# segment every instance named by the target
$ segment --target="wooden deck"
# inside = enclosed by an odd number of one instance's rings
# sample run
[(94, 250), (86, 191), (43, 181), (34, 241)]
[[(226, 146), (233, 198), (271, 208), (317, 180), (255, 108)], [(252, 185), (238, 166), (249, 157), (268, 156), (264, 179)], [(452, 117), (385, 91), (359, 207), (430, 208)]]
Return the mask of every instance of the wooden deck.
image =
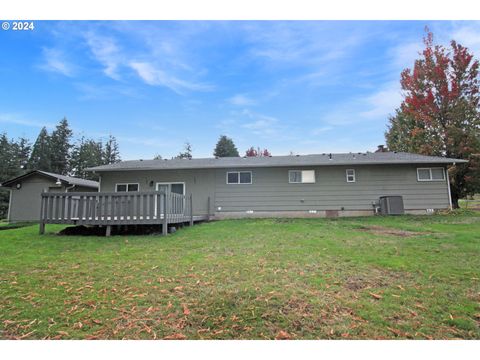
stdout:
[(48, 192), (42, 193), (40, 221), (40, 234), (44, 234), (45, 224), (97, 225), (106, 227), (106, 235), (110, 236), (111, 226), (120, 225), (161, 225), (163, 234), (168, 234), (168, 224), (188, 223), (192, 225), (199, 221), (208, 220), (209, 216), (204, 214), (193, 214), (193, 199), (192, 195), (187, 196), (173, 193), (166, 193), (158, 191), (149, 192), (88, 192), (66, 193)]

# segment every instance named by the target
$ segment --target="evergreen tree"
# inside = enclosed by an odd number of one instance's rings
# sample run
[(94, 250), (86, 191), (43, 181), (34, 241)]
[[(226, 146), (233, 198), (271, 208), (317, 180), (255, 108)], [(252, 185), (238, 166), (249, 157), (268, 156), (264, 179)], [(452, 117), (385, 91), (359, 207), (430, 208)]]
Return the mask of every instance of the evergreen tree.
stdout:
[[(28, 140), (22, 138), (17, 141), (11, 140), (8, 139), (7, 134), (4, 133), (0, 135), (0, 183), (25, 173), (24, 166), (29, 154), (29, 147)], [(9, 191), (5, 189), (0, 188), (0, 219), (6, 218), (8, 213)]]
[(69, 126), (67, 119), (63, 118), (56, 127), (51, 136), (51, 164), (52, 172), (60, 174), (68, 174), (69, 170), (70, 153), (72, 146), (70, 142), (73, 134)]
[(184, 151), (179, 153), (176, 157), (176, 158), (183, 159), (192, 159), (192, 147), (190, 143), (188, 142), (186, 142), (184, 146)]
[(222, 135), (219, 139), (214, 150), (213, 156), (217, 157), (239, 157), (239, 154), (237, 149), (232, 139), (224, 135)]
[(104, 150), (101, 142), (98, 142), (91, 139), (86, 139), (83, 137), (74, 145), (71, 156), (70, 165), (72, 174), (77, 177), (95, 180), (99, 177), (91, 172), (84, 171), (87, 168), (102, 165), (104, 160)]
[(40, 132), (33, 146), (32, 151), (26, 167), (30, 170), (35, 170), (52, 171), (51, 160), (51, 156), (50, 137), (45, 127), (43, 127)]
[(119, 146), (115, 137), (111, 135), (110, 135), (108, 140), (105, 145), (105, 146), (103, 153), (103, 164), (112, 164), (121, 161)]

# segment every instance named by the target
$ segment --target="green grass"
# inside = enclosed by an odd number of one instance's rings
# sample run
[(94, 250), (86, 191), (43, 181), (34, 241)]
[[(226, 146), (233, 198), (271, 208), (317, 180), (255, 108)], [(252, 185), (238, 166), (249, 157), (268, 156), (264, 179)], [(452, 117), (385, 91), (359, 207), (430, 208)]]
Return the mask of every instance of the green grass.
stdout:
[(278, 337), (301, 339), (453, 338), (480, 339), (480, 213), (461, 211), (447, 215), (326, 219), (288, 219), (232, 220), (207, 223), (182, 229), (168, 236), (82, 237), (55, 235), (63, 226), (47, 225), (47, 234), (39, 237), (37, 225), (0, 231), (0, 338), (123, 339), (181, 338), (196, 339), (272, 339)]
[(461, 199), (459, 200), (459, 204), (460, 208), (469, 209), (473, 208), (478, 209), (480, 209), (480, 195), (478, 194), (474, 196), (467, 199)]

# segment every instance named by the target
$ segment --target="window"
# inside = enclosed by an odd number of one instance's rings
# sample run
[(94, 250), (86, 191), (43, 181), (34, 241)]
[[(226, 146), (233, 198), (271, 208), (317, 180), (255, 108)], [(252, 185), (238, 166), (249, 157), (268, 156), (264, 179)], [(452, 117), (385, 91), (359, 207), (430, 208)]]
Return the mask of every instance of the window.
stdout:
[(128, 183), (125, 183), (121, 184), (116, 184), (116, 192), (134, 192), (139, 191), (139, 184), (137, 183), (132, 183), (126, 184)]
[(250, 171), (241, 171), (237, 172), (227, 172), (227, 184), (252, 184), (252, 172)]
[(445, 173), (443, 168), (418, 168), (417, 171), (417, 180), (420, 181), (444, 181), (445, 179)]
[(289, 173), (289, 183), (315, 183), (315, 171), (313, 170), (290, 170)]
[(346, 178), (347, 182), (354, 182), (356, 181), (355, 170), (356, 169), (347, 169), (346, 172)]

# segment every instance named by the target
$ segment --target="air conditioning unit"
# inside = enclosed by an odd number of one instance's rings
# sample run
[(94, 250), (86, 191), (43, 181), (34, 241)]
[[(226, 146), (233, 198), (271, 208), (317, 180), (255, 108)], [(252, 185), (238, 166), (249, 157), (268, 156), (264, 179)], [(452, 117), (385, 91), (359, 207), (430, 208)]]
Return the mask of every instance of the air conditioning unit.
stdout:
[(380, 215), (401, 215), (405, 213), (404, 210), (403, 197), (401, 196), (383, 196), (379, 198)]

